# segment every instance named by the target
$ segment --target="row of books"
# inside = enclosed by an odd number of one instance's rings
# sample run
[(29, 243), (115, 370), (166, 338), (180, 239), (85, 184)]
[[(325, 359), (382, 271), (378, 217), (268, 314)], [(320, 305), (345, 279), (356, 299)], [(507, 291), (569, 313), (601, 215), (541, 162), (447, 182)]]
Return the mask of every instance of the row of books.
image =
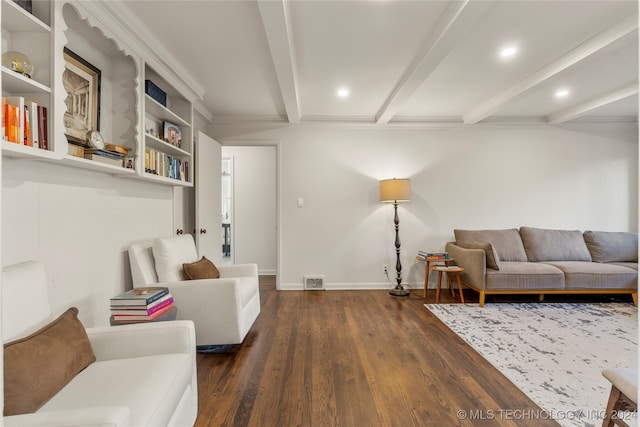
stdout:
[(418, 256), (428, 261), (445, 261), (450, 259), (450, 255), (445, 251), (425, 251), (419, 250), (418, 252)]
[(160, 151), (149, 149), (145, 149), (145, 172), (182, 181), (190, 181), (190, 166), (188, 161), (180, 159)]
[(130, 290), (110, 299), (110, 305), (113, 322), (131, 323), (138, 322), (147, 322), (155, 319), (161, 316), (170, 310), (173, 306), (173, 298), (167, 287), (142, 287)]
[(24, 97), (12, 96), (2, 97), (2, 135), (4, 140), (17, 144), (44, 149), (49, 149), (48, 139), (47, 108), (33, 101), (27, 100)]

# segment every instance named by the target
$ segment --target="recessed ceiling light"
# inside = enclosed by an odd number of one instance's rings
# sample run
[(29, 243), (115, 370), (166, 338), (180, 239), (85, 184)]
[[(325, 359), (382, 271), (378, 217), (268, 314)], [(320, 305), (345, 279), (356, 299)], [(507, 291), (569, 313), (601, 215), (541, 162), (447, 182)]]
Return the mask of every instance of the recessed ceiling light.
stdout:
[(568, 89), (560, 89), (556, 91), (554, 95), (557, 98), (563, 98), (568, 96), (570, 92), (569, 91)]
[(504, 48), (500, 51), (500, 56), (505, 59), (511, 58), (515, 56), (518, 51), (517, 47), (513, 46), (509, 46)]
[(337, 93), (338, 97), (343, 98), (344, 98), (348, 97), (350, 93), (349, 89), (342, 87), (337, 90)]

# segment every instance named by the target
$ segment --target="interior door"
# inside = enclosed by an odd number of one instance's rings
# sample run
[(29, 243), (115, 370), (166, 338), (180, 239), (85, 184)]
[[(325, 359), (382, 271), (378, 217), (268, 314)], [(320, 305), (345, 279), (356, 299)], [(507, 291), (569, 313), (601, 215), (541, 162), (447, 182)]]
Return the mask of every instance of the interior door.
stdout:
[(199, 132), (196, 139), (195, 172), (195, 223), (196, 227), (194, 236), (200, 257), (204, 256), (216, 263), (221, 263), (221, 246), (222, 238), (221, 215), (221, 174), (222, 154), (221, 145), (206, 134)]

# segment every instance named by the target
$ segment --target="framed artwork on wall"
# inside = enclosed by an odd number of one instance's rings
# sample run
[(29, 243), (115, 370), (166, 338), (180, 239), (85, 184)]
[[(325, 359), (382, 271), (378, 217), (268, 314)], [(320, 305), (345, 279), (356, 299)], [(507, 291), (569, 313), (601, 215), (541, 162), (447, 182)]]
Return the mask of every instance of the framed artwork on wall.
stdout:
[(92, 130), (99, 131), (100, 123), (100, 93), (101, 71), (65, 46), (64, 51), (65, 69), (63, 73), (63, 84), (67, 95), (65, 99), (66, 109), (64, 116), (65, 133), (70, 142), (84, 144), (88, 143), (88, 132)]
[(163, 123), (163, 140), (175, 146), (180, 147), (182, 142), (182, 129), (178, 126), (169, 122), (165, 121)]

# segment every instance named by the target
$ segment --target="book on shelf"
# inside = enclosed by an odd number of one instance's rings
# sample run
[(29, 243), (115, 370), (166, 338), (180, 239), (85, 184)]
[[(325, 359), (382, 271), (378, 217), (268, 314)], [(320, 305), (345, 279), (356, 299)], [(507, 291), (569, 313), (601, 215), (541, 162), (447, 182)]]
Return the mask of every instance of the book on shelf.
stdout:
[(111, 306), (111, 311), (112, 315), (150, 315), (167, 307), (168, 306), (172, 306), (174, 301), (172, 296), (168, 293), (168, 298), (164, 299), (158, 300), (158, 304), (153, 303), (149, 305), (144, 308), (139, 308), (142, 306), (121, 306), (117, 307)]
[(17, 96), (2, 97), (2, 125), (3, 131), (2, 136), (4, 140), (21, 145), (30, 146), (36, 148), (48, 149), (46, 120), (47, 108), (39, 105), (36, 102)]
[(90, 148), (86, 148), (85, 150), (85, 154), (96, 154), (105, 157), (115, 159), (121, 159), (124, 157), (122, 154), (102, 149)]
[(124, 156), (128, 155), (130, 149), (126, 147), (114, 144), (106, 143), (105, 142), (105, 146), (104, 150), (105, 150), (112, 153), (116, 153), (121, 155)]
[(84, 158), (85, 150), (86, 149), (82, 146), (70, 143), (69, 142), (67, 150), (67, 154), (77, 157)]
[(47, 150), (49, 149), (48, 140), (48, 135), (47, 112), (47, 108), (38, 104), (37, 108), (38, 114), (38, 134), (40, 139), (39, 142), (39, 148)]
[(28, 111), (28, 117), (30, 129), (30, 138), (33, 148), (40, 148), (40, 143), (38, 121), (38, 104), (33, 101), (26, 101), (25, 109), (29, 110)]
[(8, 96), (3, 98), (3, 105), (4, 111), (3, 120), (3, 124), (5, 128), (5, 139), (12, 143), (21, 144), (21, 145), (25, 143), (24, 136), (24, 122), (25, 116), (24, 111), (24, 97)]
[(84, 157), (86, 159), (106, 164), (109, 164), (114, 166), (118, 166), (122, 167), (123, 163), (121, 157), (120, 159), (104, 156), (100, 154), (94, 153), (87, 153), (87, 150), (85, 150)]
[(144, 155), (144, 162), (145, 172), (182, 181), (190, 181), (190, 175), (189, 162), (186, 160), (180, 159), (163, 152), (151, 149), (146, 149)]
[(173, 304), (170, 304), (151, 314), (145, 315), (127, 315), (113, 314), (112, 316), (114, 321), (119, 322), (117, 321), (127, 322), (144, 321), (148, 321), (153, 320), (161, 316), (173, 308)]
[(161, 298), (169, 293), (168, 287), (140, 287), (125, 292), (110, 299), (112, 305), (114, 302), (125, 303), (132, 305), (138, 305), (145, 306)]

